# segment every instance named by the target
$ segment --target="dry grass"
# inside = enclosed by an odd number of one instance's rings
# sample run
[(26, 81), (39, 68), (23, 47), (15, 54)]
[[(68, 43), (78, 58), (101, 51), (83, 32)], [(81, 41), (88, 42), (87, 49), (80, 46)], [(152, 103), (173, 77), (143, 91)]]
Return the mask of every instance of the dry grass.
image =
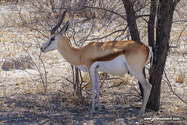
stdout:
[(184, 72), (180, 72), (180, 74), (178, 74), (176, 80), (175, 78), (175, 82), (180, 83), (184, 83), (186, 80), (185, 73)]
[[(84, 86), (83, 97), (74, 96), (72, 84), (68, 83), (65, 79), (66, 77), (72, 80), (72, 72), (69, 64), (65, 62), (57, 51), (55, 51), (48, 54), (44, 54), (40, 57), (45, 63), (47, 71), (46, 71), (48, 79), (47, 93), (44, 95), (44, 87), (37, 71), (21, 71), (19, 70), (7, 72), (0, 70), (0, 124), (134, 124), (134, 120), (139, 111), (141, 104), (141, 99), (138, 93), (139, 91), (137, 81), (135, 78), (128, 75), (118, 76), (114, 76), (110, 75), (105, 78), (106, 74), (99, 74), (100, 83), (103, 83), (100, 90), (101, 92), (101, 98), (102, 112), (97, 112), (97, 98), (96, 101), (96, 112), (93, 118), (90, 118), (91, 102), (91, 97), (90, 93), (91, 87), (90, 80), (88, 74), (84, 74), (83, 79), (84, 82), (82, 88)], [(8, 23), (5, 29), (1, 30), (0, 47), (1, 47), (0, 54), (0, 61), (6, 58), (25, 53), (22, 47), (27, 47), (29, 54), (36, 57), (34, 61), (43, 69), (41, 62), (37, 59), (40, 52), (39, 45), (40, 44), (47, 40), (39, 33), (22, 27), (23, 23), (18, 20), (16, 23), (11, 21), (8, 16), (4, 18)], [(163, 81), (161, 91), (161, 106), (159, 112), (150, 111), (146, 111), (145, 114), (141, 120), (142, 123), (149, 124), (186, 124), (187, 117), (187, 110), (186, 105), (176, 97), (173, 94), (168, 87)], [(176, 29), (173, 29), (171, 35), (171, 45), (181, 45), (176, 48), (172, 48), (171, 52), (168, 57), (166, 67), (168, 76), (171, 81), (174, 91), (178, 94), (185, 100), (186, 98), (187, 83), (185, 77), (187, 65), (185, 55), (180, 57), (180, 52), (185, 53), (185, 49), (186, 43), (176, 41), (181, 33), (183, 25), (182, 24), (179, 28), (177, 24)], [(145, 120), (145, 118), (178, 118), (178, 120), (157, 120), (153, 121), (149, 120)], [(98, 25), (97, 24), (99, 32), (103, 32), (106, 34), (110, 33), (110, 29), (105, 29)], [(181, 34), (182, 39), (186, 39), (186, 31)], [(49, 32), (44, 32), (45, 35), (49, 36)], [(41, 75), (44, 76), (44, 70), (42, 69)], [(111, 37), (115, 37), (119, 34), (115, 35)], [(96, 29), (95, 34), (98, 33)], [(15, 19), (17, 18), (15, 13)]]

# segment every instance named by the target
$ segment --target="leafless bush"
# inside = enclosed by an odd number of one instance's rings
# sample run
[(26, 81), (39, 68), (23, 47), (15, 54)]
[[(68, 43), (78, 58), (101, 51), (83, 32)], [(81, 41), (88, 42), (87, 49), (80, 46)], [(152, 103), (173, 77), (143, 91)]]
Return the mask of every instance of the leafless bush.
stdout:
[[(120, 1), (86, 1), (82, 0), (78, 1), (65, 1), (67, 0), (61, 1), (62, 0), (56, 1), (51, 0), (46, 2), (45, 0), (41, 1), (36, 0), (34, 1), (28, 1), (21, 6), (19, 6), (16, 15), (18, 16), (13, 15), (9, 15), (9, 17), (16, 26), (20, 27), (24, 27), (32, 31), (37, 32), (33, 35), (37, 38), (45, 40), (49, 37), (49, 33), (51, 29), (58, 21), (60, 16), (65, 9), (68, 10), (68, 14), (64, 20), (70, 20), (71, 24), (71, 27), (68, 32), (67, 35), (74, 47), (81, 47), (85, 44), (85, 41), (91, 41), (95, 40), (98, 41), (115, 40), (122, 39), (119, 37), (124, 34), (127, 28), (125, 21), (126, 20), (122, 21), (118, 18), (125, 18), (119, 14), (124, 12), (122, 6), (120, 9)], [(79, 82), (78, 78), (75, 74), (75, 78), (74, 89), (75, 87), (76, 84), (78, 89), (81, 83), (77, 84), (76, 82)], [(41, 45), (40, 40), (35, 40), (38, 47)], [(20, 45), (18, 41), (19, 45), (24, 48), (27, 43), (23, 43), (23, 41)], [(75, 73), (80, 71), (76, 68)], [(118, 10), (118, 13), (114, 12)]]
[[(81, 47), (91, 41), (96, 41), (101, 42), (101, 41), (124, 40), (131, 39), (130, 33), (127, 24), (125, 10), (121, 0), (77, 0), (28, 0), (23, 3), (18, 1), (18, 5), (13, 4), (9, 7), (15, 12), (2, 16), (5, 23), (4, 27), (6, 27), (7, 31), (2, 30), (0, 35), (7, 35), (8, 39), (0, 38), (1, 43), (5, 45), (14, 43), (12, 48), (7, 47), (8, 53), (3, 54), (3, 58), (13, 56), (17, 53), (26, 53), (31, 56), (34, 56), (33, 61), (39, 75), (37, 76), (29, 76), (36, 87), (32, 88), (28, 83), (29, 88), (24, 92), (33, 94), (37, 89), (37, 93), (44, 93), (51, 92), (53, 87), (50, 83), (58, 83), (62, 89), (54, 88), (57, 91), (64, 94), (66, 102), (72, 104), (75, 97), (70, 98), (72, 95), (66, 85), (67, 81), (74, 86), (70, 89), (74, 90), (75, 95), (81, 95), (85, 92), (90, 97), (89, 88), (89, 82), (88, 75), (84, 74), (81, 74), (80, 70), (75, 67), (72, 67), (72, 71), (73, 77), (68, 78), (64, 77), (64, 73), (58, 75), (55, 73), (49, 76), (49, 72), (56, 72), (52, 70), (51, 71), (46, 63), (53, 66), (53, 64), (64, 65), (62, 61), (55, 55), (57, 53), (51, 53), (53, 56), (48, 57), (44, 54), (40, 55), (40, 45), (48, 39), (51, 28), (57, 23), (61, 15), (65, 9), (68, 10), (64, 23), (65, 21), (70, 20), (71, 25), (66, 35), (74, 47)], [(187, 38), (186, 37), (186, 30), (187, 26), (186, 22), (186, 2), (183, 0), (178, 5), (175, 11), (173, 23), (173, 28), (171, 32), (170, 47), (170, 52), (168, 55), (165, 72), (171, 83), (171, 85), (174, 89), (171, 91), (181, 92), (181, 96), (185, 100), (186, 95), (185, 93), (186, 79), (184, 78), (187, 70), (185, 65), (187, 56), (186, 45)], [(136, 82), (135, 84), (133, 78), (122, 76), (123, 79), (113, 76), (105, 76), (100, 75), (101, 87), (101, 94), (106, 95), (105, 93), (108, 89), (120, 86), (126, 86), (122, 89), (126, 90), (125, 87), (130, 86), (128, 91), (130, 96), (134, 96), (131, 98), (127, 97), (129, 100), (133, 98), (140, 99), (140, 95)], [(134, 4), (134, 10), (136, 11), (137, 23), (141, 41), (148, 44), (147, 35), (148, 31), (147, 28), (150, 4), (150, 0), (133, 0)], [(16, 87), (17, 93), (20, 92), (20, 88), (25, 85), (25, 82), (30, 82), (26, 76), (24, 83), (20, 80), (16, 80)], [(163, 77), (163, 83), (162, 90), (164, 93), (169, 91), (167, 86), (165, 84), (166, 77)], [(14, 31), (22, 35), (10, 34), (8, 30), (12, 27), (17, 27)], [(108, 83), (112, 82), (112, 85), (103, 87), (106, 79)], [(1, 81), (6, 88), (8, 81)], [(5, 89), (1, 92), (7, 95), (8, 91)], [(179, 90), (176, 87), (181, 85), (183, 88)], [(37, 105), (37, 102), (33, 101), (33, 107)], [(58, 107), (59, 109), (65, 105), (62, 100), (63, 104)], [(174, 82), (183, 81), (179, 84)], [(49, 109), (54, 105), (50, 104)], [(61, 99), (56, 101), (60, 103)], [(80, 103), (78, 98), (76, 102)], [(39, 104), (44, 105), (41, 101)], [(52, 59), (52, 63), (48, 61)], [(118, 102), (122, 102), (119, 98)], [(164, 99), (162, 103), (166, 103)], [(62, 79), (65, 78), (66, 82)], [(56, 96), (50, 93), (54, 97)], [(40, 102), (40, 99), (36, 100)]]
[[(20, 3), (15, 14), (11, 14), (7, 17), (12, 21), (8, 26), (15, 25), (21, 28), (27, 28), (32, 32), (36, 32), (33, 34), (28, 34), (29, 38), (31, 38), (35, 41), (35, 45), (39, 48), (41, 44), (41, 41), (45, 41), (49, 37), (49, 33), (51, 29), (58, 21), (62, 13), (65, 9), (69, 11), (64, 21), (70, 20), (71, 26), (66, 36), (70, 39), (71, 43), (74, 47), (81, 47), (89, 41), (103, 41), (129, 39), (130, 34), (127, 26), (125, 10), (121, 0), (114, 1), (112, 0), (96, 1), (98, 0), (82, 0), (74, 1), (76, 0), (71, 1), (67, 0), (50, 0), (48, 1), (44, 0), (38, 1), (40, 0), (29, 0), (24, 3)], [(135, 0), (137, 1), (133, 1), (135, 12), (139, 22), (138, 27), (140, 31), (141, 41), (146, 42), (147, 29), (146, 26), (148, 21), (147, 18), (148, 14), (148, 9), (150, 5), (150, 1), (147, 0), (143, 1)], [(16, 43), (22, 48), (27, 48), (26, 51), (31, 52), (29, 46), (33, 44), (29, 42), (25, 42), (18, 40)], [(176, 11), (179, 16), (176, 16), (176, 20), (173, 21), (177, 23), (177, 20), (181, 18), (178, 17), (186, 17), (185, 12), (184, 14), (179, 7)], [(179, 38), (182, 38), (186, 27), (184, 28), (179, 36), (177, 41), (179, 41)], [(181, 6), (185, 6), (182, 3)], [(143, 20), (146, 23), (142, 23)], [(176, 49), (171, 49), (172, 51)]]

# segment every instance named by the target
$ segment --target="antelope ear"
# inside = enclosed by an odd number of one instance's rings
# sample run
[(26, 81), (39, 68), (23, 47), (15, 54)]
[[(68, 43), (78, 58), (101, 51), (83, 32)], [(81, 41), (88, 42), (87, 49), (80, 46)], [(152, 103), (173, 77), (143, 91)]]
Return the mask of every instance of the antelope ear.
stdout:
[(61, 36), (66, 32), (68, 28), (70, 23), (69, 24), (69, 19), (65, 24), (63, 28), (60, 30), (60, 34)]

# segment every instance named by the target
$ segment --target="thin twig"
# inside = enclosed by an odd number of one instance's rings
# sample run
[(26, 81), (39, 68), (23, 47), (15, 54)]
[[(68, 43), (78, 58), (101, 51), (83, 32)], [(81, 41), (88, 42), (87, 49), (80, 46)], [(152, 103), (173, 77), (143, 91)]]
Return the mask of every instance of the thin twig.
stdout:
[(117, 30), (109, 34), (102, 37), (90, 39), (87, 39), (87, 41), (89, 41), (100, 40), (112, 35), (113, 34), (119, 32), (124, 32), (127, 28), (128, 27), (123, 28), (125, 29)]
[(165, 70), (164, 69), (164, 73), (166, 80), (164, 80), (168, 85), (170, 90), (174, 93), (173, 94), (177, 96), (180, 100), (186, 104), (187, 104), (187, 102), (185, 101), (178, 95), (173, 91), (171, 84), (166, 74)]
[(67, 8), (67, 10), (71, 10), (75, 11), (82, 10), (88, 8), (102, 10), (107, 11), (117, 15), (122, 18), (126, 20), (127, 20), (126, 17), (118, 13), (108, 9), (104, 8), (96, 7), (88, 6), (84, 6), (84, 8), (70, 9)]

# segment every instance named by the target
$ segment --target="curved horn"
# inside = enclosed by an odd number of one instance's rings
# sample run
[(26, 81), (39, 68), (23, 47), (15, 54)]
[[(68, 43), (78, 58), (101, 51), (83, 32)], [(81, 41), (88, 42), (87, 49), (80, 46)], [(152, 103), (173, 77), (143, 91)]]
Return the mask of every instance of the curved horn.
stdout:
[(51, 31), (51, 35), (55, 33), (55, 32), (62, 23), (66, 13), (67, 13), (67, 10), (65, 10), (62, 15), (60, 20), (57, 24), (57, 25), (54, 26)]

